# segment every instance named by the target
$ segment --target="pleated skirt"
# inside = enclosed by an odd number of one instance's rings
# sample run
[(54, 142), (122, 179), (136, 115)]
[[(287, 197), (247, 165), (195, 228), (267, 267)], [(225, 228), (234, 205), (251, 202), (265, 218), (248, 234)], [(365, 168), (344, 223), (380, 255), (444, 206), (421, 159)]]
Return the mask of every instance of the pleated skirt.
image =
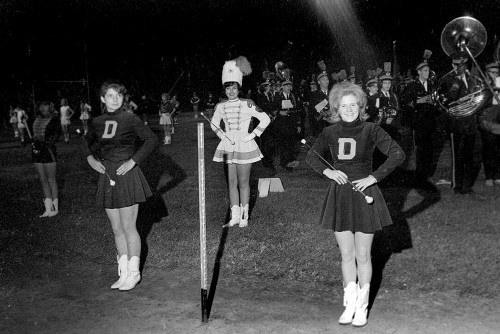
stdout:
[(240, 140), (249, 134), (245, 132), (228, 132), (226, 135), (233, 140), (234, 144), (233, 146), (228, 138), (224, 137), (219, 144), (213, 157), (213, 161), (218, 162), (224, 162), (228, 164), (244, 164), (253, 163), (261, 160), (263, 156), (257, 144), (254, 139), (247, 142), (243, 142)]
[(326, 193), (326, 197), (324, 201), (320, 216), (320, 223), (323, 228), (333, 230), (337, 232), (349, 231), (353, 232), (374, 233), (384, 227), (392, 224), (392, 220), (388, 208), (381, 192), (377, 185), (372, 185), (363, 192), (374, 199), (373, 204), (368, 204), (365, 198), (361, 193), (354, 190), (350, 184), (339, 185), (335, 181), (331, 181)]
[[(98, 182), (98, 186), (96, 198), (97, 205), (100, 207), (112, 209), (127, 207), (138, 203), (145, 202), (147, 198), (153, 194), (139, 166), (137, 165), (124, 175), (116, 175), (116, 171), (125, 161), (113, 162), (108, 160), (104, 160), (103, 163), (108, 174), (100, 174)], [(115, 181), (113, 186), (111, 181)]]

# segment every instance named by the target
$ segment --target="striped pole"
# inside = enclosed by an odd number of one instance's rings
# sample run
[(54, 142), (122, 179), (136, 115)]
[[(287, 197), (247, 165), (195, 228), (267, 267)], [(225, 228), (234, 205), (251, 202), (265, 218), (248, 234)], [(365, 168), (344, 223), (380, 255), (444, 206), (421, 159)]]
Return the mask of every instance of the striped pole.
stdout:
[(205, 194), (205, 171), (204, 148), (204, 123), (200, 122), (197, 125), (198, 151), (198, 168), (199, 190), (199, 208), (200, 230), (200, 255), (201, 277), (201, 300), (202, 322), (208, 322), (207, 301), (207, 270), (206, 247), (206, 229)]

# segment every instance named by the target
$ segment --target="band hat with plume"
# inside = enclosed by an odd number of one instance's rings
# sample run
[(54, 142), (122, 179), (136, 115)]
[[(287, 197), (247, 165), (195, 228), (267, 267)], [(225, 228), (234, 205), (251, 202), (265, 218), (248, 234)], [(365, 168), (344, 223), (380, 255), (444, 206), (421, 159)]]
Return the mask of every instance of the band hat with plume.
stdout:
[(417, 65), (416, 69), (417, 71), (426, 66), (430, 67), (428, 63), (428, 60), (432, 54), (432, 51), (426, 49), (423, 56), (424, 60), (420, 63)]
[(392, 75), (389, 73), (387, 73), (379, 77), (379, 80), (382, 81), (388, 80), (392, 81), (393, 79)]
[(223, 67), (222, 76), (222, 83), (231, 82), (237, 82), (242, 87), (242, 81), (243, 77), (252, 73), (251, 66), (247, 59), (243, 56), (239, 56), (238, 58), (232, 60), (226, 61)]
[(375, 70), (367, 70), (368, 81), (367, 81), (366, 85), (369, 86), (373, 85), (374, 84), (378, 84), (378, 77), (382, 72), (383, 71), (380, 67)]
[(316, 63), (321, 71), (318, 75), (316, 80), (319, 82), (319, 81), (322, 77), (327, 76), (328, 78), (328, 73), (326, 71), (326, 65), (324, 61), (322, 60), (321, 60)]

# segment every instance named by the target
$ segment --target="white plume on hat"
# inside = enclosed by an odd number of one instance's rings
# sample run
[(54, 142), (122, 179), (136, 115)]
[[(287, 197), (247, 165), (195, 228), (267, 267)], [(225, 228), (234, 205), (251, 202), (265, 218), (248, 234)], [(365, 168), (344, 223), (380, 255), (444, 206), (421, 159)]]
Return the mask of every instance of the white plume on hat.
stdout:
[(252, 71), (251, 66), (247, 59), (243, 56), (239, 56), (238, 58), (232, 60), (226, 61), (223, 67), (222, 76), (222, 83), (231, 82), (237, 82), (242, 87), (242, 82), (243, 76), (249, 75)]

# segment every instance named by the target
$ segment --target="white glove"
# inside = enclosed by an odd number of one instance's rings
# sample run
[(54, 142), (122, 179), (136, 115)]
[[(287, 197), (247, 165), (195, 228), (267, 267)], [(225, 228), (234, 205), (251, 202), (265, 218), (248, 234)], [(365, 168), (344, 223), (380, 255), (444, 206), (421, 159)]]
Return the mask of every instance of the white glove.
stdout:
[(240, 139), (241, 141), (245, 143), (248, 142), (256, 137), (256, 136), (253, 132), (244, 137)]

